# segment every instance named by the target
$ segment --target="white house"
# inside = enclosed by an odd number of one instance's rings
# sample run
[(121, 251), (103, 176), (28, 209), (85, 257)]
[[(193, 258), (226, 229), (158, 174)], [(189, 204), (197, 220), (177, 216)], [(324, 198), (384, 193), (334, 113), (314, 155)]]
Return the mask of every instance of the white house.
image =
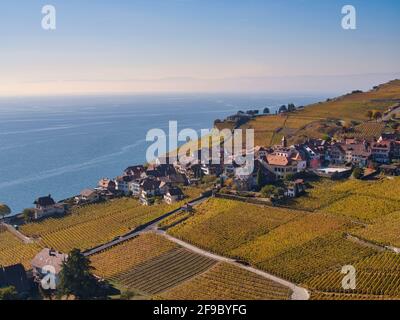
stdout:
[(62, 214), (65, 213), (65, 208), (63, 204), (57, 204), (51, 196), (52, 195), (47, 195), (49, 196), (38, 198), (34, 203), (36, 206), (34, 210), (34, 217), (36, 220), (39, 219), (58, 214)]

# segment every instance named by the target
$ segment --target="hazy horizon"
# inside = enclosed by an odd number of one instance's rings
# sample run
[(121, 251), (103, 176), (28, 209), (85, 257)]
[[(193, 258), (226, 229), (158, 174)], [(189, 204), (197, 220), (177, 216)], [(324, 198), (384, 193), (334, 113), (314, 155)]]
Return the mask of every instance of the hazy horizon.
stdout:
[(16, 0), (2, 4), (0, 15), (0, 36), (3, 40), (0, 55), (0, 97), (23, 96), (121, 94), (200, 93), (283, 93), (300, 92), (304, 94), (341, 93), (356, 89), (366, 90), (374, 85), (400, 77), (400, 43), (398, 38), (400, 2), (394, 0), (372, 1), (353, 0), (351, 4), (356, 8), (357, 30), (345, 30), (341, 27), (343, 1), (251, 0), (247, 2), (199, 0), (118, 0), (114, 1), (54, 0), (49, 3), (56, 8), (56, 30), (44, 30), (41, 25), (43, 1)]

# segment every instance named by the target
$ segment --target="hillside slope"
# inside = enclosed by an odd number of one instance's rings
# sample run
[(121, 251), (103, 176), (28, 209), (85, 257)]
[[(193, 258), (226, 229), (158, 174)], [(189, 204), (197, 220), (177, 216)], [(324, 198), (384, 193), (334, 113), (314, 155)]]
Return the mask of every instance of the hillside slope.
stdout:
[[(250, 128), (255, 130), (255, 145), (260, 145), (269, 146), (277, 143), (281, 140), (282, 136), (286, 136), (290, 143), (295, 143), (300, 142), (307, 138), (320, 138), (327, 134), (333, 136), (337, 133), (341, 132), (344, 124), (349, 124), (353, 122), (361, 123), (368, 120), (367, 112), (373, 110), (384, 112), (390, 107), (400, 103), (400, 80), (394, 80), (389, 82), (375, 87), (371, 90), (367, 92), (361, 92), (357, 91), (332, 99), (307, 106), (303, 109), (288, 113), (276, 115), (264, 115), (258, 116), (239, 128), (246, 129)], [(232, 124), (226, 121), (218, 124), (218, 128), (231, 128)]]

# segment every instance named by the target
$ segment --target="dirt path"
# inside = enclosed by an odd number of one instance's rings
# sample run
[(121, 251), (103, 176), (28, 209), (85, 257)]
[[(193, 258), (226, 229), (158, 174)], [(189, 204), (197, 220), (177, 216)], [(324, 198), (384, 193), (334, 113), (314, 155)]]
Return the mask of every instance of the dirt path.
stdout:
[(369, 247), (381, 252), (386, 251), (391, 251), (397, 254), (400, 254), (400, 248), (389, 246), (379, 245), (360, 238), (358, 237), (347, 233), (346, 236), (347, 239), (351, 241), (355, 242), (363, 246)]
[(293, 293), (291, 297), (292, 300), (309, 300), (310, 296), (309, 292), (304, 288), (300, 287), (295, 284), (280, 278), (268, 273), (255, 268), (249, 266), (245, 266), (237, 262), (233, 259), (218, 255), (205, 250), (199, 248), (169, 235), (165, 231), (159, 230), (154, 230), (153, 228), (152, 232), (163, 236), (170, 241), (177, 243), (177, 244), (194, 252), (213, 259), (218, 261), (223, 262), (229, 263), (246, 270), (257, 274), (263, 277), (273, 281), (291, 289)]
[(11, 225), (5, 223), (1, 223), (1, 225), (5, 227), (6, 229), (23, 242), (27, 244), (35, 242), (34, 241), (34, 240), (26, 236), (19, 231)]

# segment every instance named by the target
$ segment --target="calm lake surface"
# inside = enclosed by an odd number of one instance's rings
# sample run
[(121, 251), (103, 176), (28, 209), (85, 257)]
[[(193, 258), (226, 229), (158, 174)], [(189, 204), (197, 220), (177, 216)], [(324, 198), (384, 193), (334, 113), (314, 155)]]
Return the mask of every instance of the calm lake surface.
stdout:
[(198, 95), (159, 95), (157, 96), (126, 96), (50, 98), (0, 99), (0, 201), (9, 205), (16, 214), (24, 208), (31, 207), (34, 199), (40, 196), (51, 194), (57, 201), (79, 193), (84, 188), (96, 186), (98, 180), (103, 177), (113, 178), (121, 173), (127, 166), (145, 162), (146, 150), (151, 143), (146, 141), (146, 132), (153, 128), (160, 128), (167, 131), (169, 120), (177, 120), (179, 129), (190, 128), (197, 130), (211, 128), (215, 119), (223, 118), (240, 110), (260, 109), (266, 106), (271, 107), (292, 102), (299, 106), (322, 100), (322, 97), (311, 96), (301, 97), (296, 96), (276, 97), (256, 95)]

